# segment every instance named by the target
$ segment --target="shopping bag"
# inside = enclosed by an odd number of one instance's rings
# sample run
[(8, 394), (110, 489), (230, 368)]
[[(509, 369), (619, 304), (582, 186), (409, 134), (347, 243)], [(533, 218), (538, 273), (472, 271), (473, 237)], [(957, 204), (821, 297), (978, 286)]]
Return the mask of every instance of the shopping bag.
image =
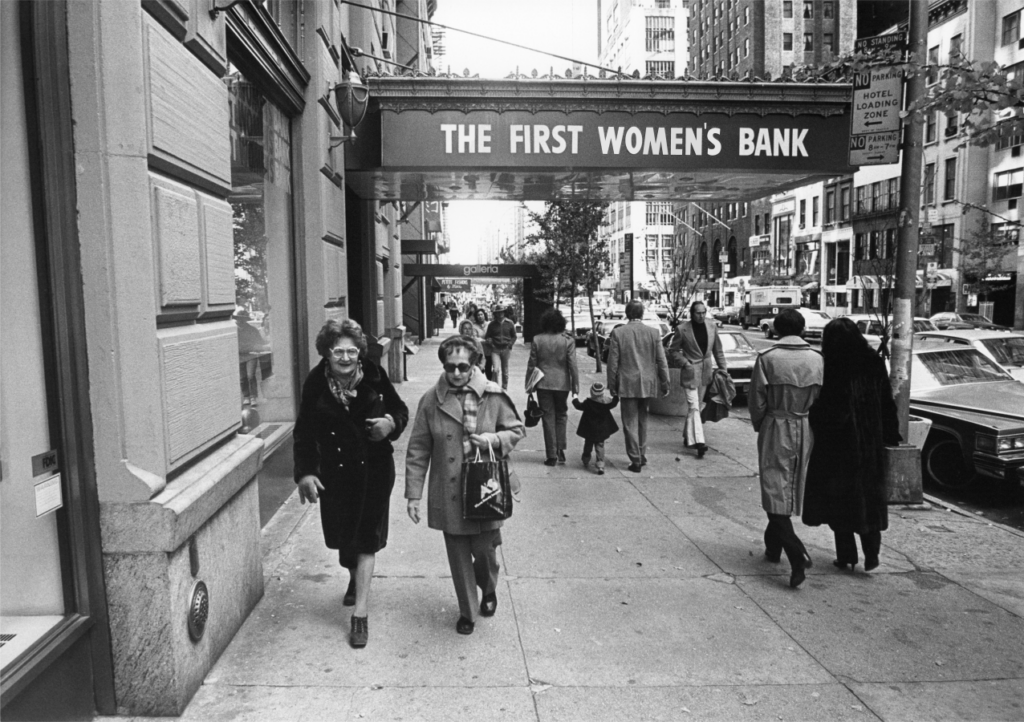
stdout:
[(512, 513), (512, 503), (511, 486), (507, 461), (495, 457), (493, 447), (488, 447), (489, 458), (482, 458), (478, 447), (475, 458), (463, 462), (461, 471), (463, 492), (463, 515), (465, 520), (490, 521), (508, 519)]

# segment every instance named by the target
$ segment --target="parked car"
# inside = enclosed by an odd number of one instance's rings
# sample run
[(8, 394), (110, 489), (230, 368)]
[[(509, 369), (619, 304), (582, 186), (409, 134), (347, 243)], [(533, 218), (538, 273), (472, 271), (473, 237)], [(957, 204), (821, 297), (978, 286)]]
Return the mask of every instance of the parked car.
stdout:
[(607, 319), (623, 319), (625, 316), (625, 304), (611, 304), (604, 310), (603, 317)]
[(1024, 382), (1024, 333), (1009, 331), (996, 331), (980, 329), (936, 331), (922, 333), (914, 339), (942, 339), (948, 344), (973, 347), (989, 358), (1019, 381)]
[[(599, 335), (602, 352), (602, 361), (607, 361), (608, 349), (608, 338), (612, 330), (626, 323), (626, 319), (608, 319), (598, 321), (595, 330), (587, 337), (587, 355), (595, 358)], [(643, 320), (644, 324), (658, 329), (661, 334), (662, 343), (667, 346), (673, 332), (668, 324), (652, 314), (647, 314)]]
[(717, 307), (709, 310), (709, 312), (720, 324), (729, 324), (738, 325), (740, 322), (741, 309), (738, 307)]
[[(804, 318), (805, 322), (804, 337), (810, 339), (816, 339), (820, 340), (824, 328), (827, 323), (833, 319), (826, 313), (818, 310), (805, 308), (798, 308), (796, 309)], [(774, 317), (761, 319), (760, 328), (766, 338), (771, 339), (776, 336), (774, 325)]]
[(665, 319), (671, 314), (671, 310), (669, 306), (664, 304), (655, 304), (649, 309), (654, 313), (661, 319)]
[(945, 488), (960, 489), (984, 480), (1015, 482), (1024, 475), (1024, 384), (1016, 380), (975, 347), (949, 343), (945, 338), (917, 337), (912, 359), (910, 412), (929, 419), (933, 422), (922, 452), (922, 465), (925, 480)]
[[(854, 322), (872, 347), (877, 350), (882, 342), (883, 336), (888, 338), (891, 327), (891, 320), (883, 326), (883, 319), (877, 314), (850, 314), (845, 317)], [(913, 333), (918, 333), (938, 330), (935, 325), (928, 317), (913, 317)]]
[(998, 325), (993, 323), (987, 318), (979, 314), (971, 313), (941, 312), (930, 317), (939, 330), (977, 328), (989, 329), (1010, 330), (1007, 326)]
[(738, 330), (726, 330), (718, 331), (727, 365), (727, 370), (735, 385), (738, 396), (745, 396), (750, 386), (752, 371), (758, 352), (744, 333)]

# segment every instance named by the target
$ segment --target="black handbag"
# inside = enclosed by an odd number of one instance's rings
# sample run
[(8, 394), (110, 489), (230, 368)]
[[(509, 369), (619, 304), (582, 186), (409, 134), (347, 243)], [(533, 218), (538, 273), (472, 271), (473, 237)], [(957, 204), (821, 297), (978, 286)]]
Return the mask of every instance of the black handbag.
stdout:
[(512, 514), (512, 493), (507, 460), (495, 458), (493, 447), (489, 447), (489, 458), (483, 460), (478, 447), (475, 459), (464, 461), (461, 470), (463, 493), (463, 516), (465, 520), (484, 521), (494, 521), (508, 519)]
[(540, 422), (543, 412), (533, 393), (529, 393), (524, 422), (526, 427), (530, 428), (534, 427)]

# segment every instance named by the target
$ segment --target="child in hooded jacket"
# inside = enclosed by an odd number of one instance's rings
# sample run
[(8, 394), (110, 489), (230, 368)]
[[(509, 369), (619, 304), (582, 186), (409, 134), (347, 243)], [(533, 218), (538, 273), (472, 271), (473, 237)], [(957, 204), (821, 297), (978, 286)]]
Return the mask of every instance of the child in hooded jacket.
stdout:
[(617, 432), (619, 428), (611, 412), (618, 404), (618, 397), (612, 398), (607, 392), (603, 383), (597, 382), (590, 387), (590, 396), (581, 402), (577, 397), (572, 402), (574, 407), (583, 412), (576, 434), (585, 440), (582, 458), (584, 467), (589, 468), (592, 453), (596, 454), (596, 473), (603, 476), (605, 469), (604, 442), (613, 434)]

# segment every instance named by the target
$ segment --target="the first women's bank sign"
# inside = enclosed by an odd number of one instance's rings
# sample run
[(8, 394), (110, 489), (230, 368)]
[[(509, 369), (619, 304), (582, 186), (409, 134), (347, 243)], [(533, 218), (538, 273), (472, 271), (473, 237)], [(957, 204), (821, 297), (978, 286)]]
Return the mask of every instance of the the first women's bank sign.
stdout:
[(811, 170), (844, 167), (849, 141), (849, 118), (845, 115), (760, 115), (752, 113), (728, 114), (589, 112), (445, 112), (407, 111), (382, 113), (382, 148), (385, 167), (574, 167), (770, 170)]

